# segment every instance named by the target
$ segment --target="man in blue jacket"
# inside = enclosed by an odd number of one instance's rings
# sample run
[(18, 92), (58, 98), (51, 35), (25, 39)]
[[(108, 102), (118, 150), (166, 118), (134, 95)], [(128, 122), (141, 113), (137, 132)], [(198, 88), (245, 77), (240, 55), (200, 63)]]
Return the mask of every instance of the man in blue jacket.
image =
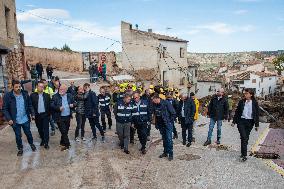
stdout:
[(147, 136), (148, 124), (149, 126), (151, 119), (151, 115), (152, 117), (150, 106), (147, 100), (141, 100), (139, 92), (135, 92), (133, 95), (134, 100), (133, 107), (133, 121), (134, 125), (137, 130), (139, 140), (142, 146), (141, 149), (142, 154), (146, 154), (146, 150)]
[(162, 100), (157, 92), (153, 96), (153, 111), (155, 118), (155, 123), (156, 127), (160, 132), (162, 136), (164, 151), (159, 157), (161, 157), (159, 158), (168, 157), (169, 161), (173, 161), (173, 144), (172, 137), (173, 127), (172, 122), (175, 117), (176, 117), (176, 113), (172, 105), (169, 101), (163, 100)]
[(8, 122), (8, 123), (13, 129), (15, 133), (16, 140), (18, 151), (17, 157), (18, 156), (22, 156), (23, 154), (23, 148), (21, 134), (21, 128), (23, 128), (23, 130), (31, 147), (32, 151), (36, 151), (36, 147), (33, 143), (33, 139), (32, 134), (30, 130), (30, 123), (31, 119), (30, 118), (34, 119), (34, 112), (29, 95), (26, 91), (21, 90), (21, 85), (20, 81), (16, 80), (15, 79), (12, 83), (13, 89), (11, 92), (6, 93), (4, 97), (3, 112), (5, 117)]
[(75, 106), (73, 97), (71, 94), (67, 94), (67, 86), (64, 84), (62, 84), (59, 89), (58, 93), (54, 94), (52, 98), (51, 105), (51, 109), (53, 110), (52, 115), (55, 122), (56, 122), (61, 133), (61, 137), (60, 144), (62, 146), (61, 151), (64, 151), (70, 148), (70, 142), (68, 136), (68, 134), (70, 126), (70, 122), (72, 115), (72, 110)]
[(85, 93), (86, 97), (85, 104), (85, 114), (86, 118), (88, 118), (92, 131), (93, 135), (93, 140), (97, 140), (96, 130), (96, 126), (98, 129), (102, 137), (102, 141), (106, 140), (105, 139), (104, 132), (99, 122), (100, 112), (99, 114), (98, 99), (96, 93), (94, 92), (90, 89), (90, 85), (89, 83), (85, 83), (83, 86)]

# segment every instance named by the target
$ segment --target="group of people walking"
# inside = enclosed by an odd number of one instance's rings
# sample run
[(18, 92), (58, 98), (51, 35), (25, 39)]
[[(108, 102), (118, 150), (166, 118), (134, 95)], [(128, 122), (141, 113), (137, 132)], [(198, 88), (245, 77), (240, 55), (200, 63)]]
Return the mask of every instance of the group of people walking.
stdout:
[(94, 62), (92, 63), (91, 63), (88, 69), (89, 71), (90, 79), (90, 83), (93, 83), (97, 81), (99, 77), (100, 78), (103, 78), (104, 81), (108, 80), (107, 79), (106, 74), (107, 70), (107, 66), (106, 63), (101, 63), (103, 64), (97, 65), (99, 64)]
[[(182, 144), (190, 147), (195, 140), (195, 127), (199, 112), (199, 102), (194, 93), (186, 94), (181, 94), (178, 99), (173, 90), (166, 93), (154, 91), (151, 86), (142, 95), (141, 90), (134, 90), (130, 89), (123, 91), (118, 87), (114, 87), (114, 91), (111, 95), (104, 87), (100, 88), (100, 94), (97, 95), (91, 88), (89, 83), (76, 87), (72, 81), (69, 88), (64, 84), (60, 84), (59, 79), (53, 82), (53, 89), (49, 86), (47, 81), (43, 79), (38, 82), (35, 90), (30, 96), (26, 91), (21, 89), (21, 81), (14, 80), (12, 84), (13, 88), (11, 92), (5, 94), (4, 99), (3, 112), (7, 121), (12, 127), (15, 133), (18, 150), (18, 156), (23, 155), (23, 148), (21, 136), (21, 128), (22, 128), (33, 151), (36, 150), (30, 128), (31, 119), (35, 121), (41, 141), (40, 145), (49, 150), (49, 125), (56, 124), (61, 134), (60, 144), (62, 152), (70, 148), (69, 132), (71, 119), (74, 112), (77, 125), (75, 131), (75, 139), (77, 142), (86, 140), (85, 135), (85, 124), (88, 119), (92, 132), (92, 140), (97, 140), (97, 128), (103, 142), (105, 139), (105, 133), (107, 129), (112, 129), (112, 112), (116, 121), (116, 133), (118, 136), (120, 148), (127, 154), (130, 154), (129, 147), (129, 143), (134, 143), (134, 138), (136, 131), (141, 145), (140, 151), (143, 155), (147, 153), (146, 143), (150, 140), (150, 132), (152, 123), (159, 130), (163, 141), (163, 151), (159, 157), (162, 158), (167, 157), (170, 161), (174, 159), (173, 144), (173, 139), (178, 138), (176, 127), (177, 122), (181, 123), (182, 133)], [(241, 160), (246, 162), (247, 152), (247, 147), (250, 133), (254, 125), (258, 128), (259, 124), (259, 108), (253, 91), (249, 89), (244, 89), (244, 97), (238, 104), (233, 120), (232, 126), (237, 125), (241, 138)], [(221, 144), (222, 128), (222, 121), (228, 119), (229, 111), (229, 104), (224, 89), (219, 89), (216, 94), (212, 98), (208, 106), (208, 115), (210, 119), (209, 129), (207, 139), (203, 146), (210, 145), (214, 126), (217, 122), (217, 144)]]

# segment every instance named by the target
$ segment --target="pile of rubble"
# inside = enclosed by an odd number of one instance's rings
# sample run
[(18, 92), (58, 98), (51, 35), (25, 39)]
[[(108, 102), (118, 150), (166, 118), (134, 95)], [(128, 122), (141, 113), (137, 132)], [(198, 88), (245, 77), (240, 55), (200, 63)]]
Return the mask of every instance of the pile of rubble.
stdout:
[[(233, 96), (231, 97), (233, 101), (233, 110), (235, 110), (240, 99), (241, 99), (242, 95), (240, 92), (236, 91), (229, 91), (231, 92), (226, 92), (226, 94), (231, 95)], [(205, 114), (206, 108), (210, 101), (212, 97), (212, 95), (211, 95), (204, 97), (200, 99), (199, 99), (201, 110), (200, 110), (203, 115)]]
[[(267, 122), (270, 122), (270, 128), (284, 128), (284, 101), (283, 97), (277, 96), (273, 96), (275, 97), (271, 97), (265, 100), (260, 101), (259, 105), (264, 109), (267, 113), (260, 111), (260, 115), (263, 116), (265, 116), (267, 120)], [(269, 115), (266, 114), (268, 113)]]

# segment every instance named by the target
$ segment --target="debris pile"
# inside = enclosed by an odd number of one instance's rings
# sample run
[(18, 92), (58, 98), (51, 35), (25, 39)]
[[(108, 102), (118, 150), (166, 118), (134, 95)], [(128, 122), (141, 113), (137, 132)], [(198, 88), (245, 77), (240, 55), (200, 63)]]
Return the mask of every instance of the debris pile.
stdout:
[(271, 123), (270, 126), (270, 128), (284, 128), (284, 97), (282, 96), (271, 96), (269, 97), (268, 97), (264, 100), (260, 101), (260, 103), (259, 103), (262, 108), (270, 114), (268, 115), (267, 115), (262, 111), (260, 111), (260, 115), (262, 116), (266, 116), (267, 120), (267, 122)]

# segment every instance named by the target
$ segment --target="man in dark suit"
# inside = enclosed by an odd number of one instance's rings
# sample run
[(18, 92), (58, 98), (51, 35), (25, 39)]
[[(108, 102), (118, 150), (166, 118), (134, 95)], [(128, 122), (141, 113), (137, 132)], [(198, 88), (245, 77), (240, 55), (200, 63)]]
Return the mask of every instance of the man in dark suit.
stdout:
[(31, 94), (31, 100), (32, 104), (35, 114), (35, 122), (38, 129), (39, 134), (41, 139), (41, 146), (44, 146), (45, 149), (49, 149), (49, 144), (48, 146), (49, 140), (49, 124), (50, 108), (50, 104), (51, 98), (50, 100), (50, 95), (44, 92), (44, 82), (40, 81), (37, 86), (37, 92), (35, 92)]

